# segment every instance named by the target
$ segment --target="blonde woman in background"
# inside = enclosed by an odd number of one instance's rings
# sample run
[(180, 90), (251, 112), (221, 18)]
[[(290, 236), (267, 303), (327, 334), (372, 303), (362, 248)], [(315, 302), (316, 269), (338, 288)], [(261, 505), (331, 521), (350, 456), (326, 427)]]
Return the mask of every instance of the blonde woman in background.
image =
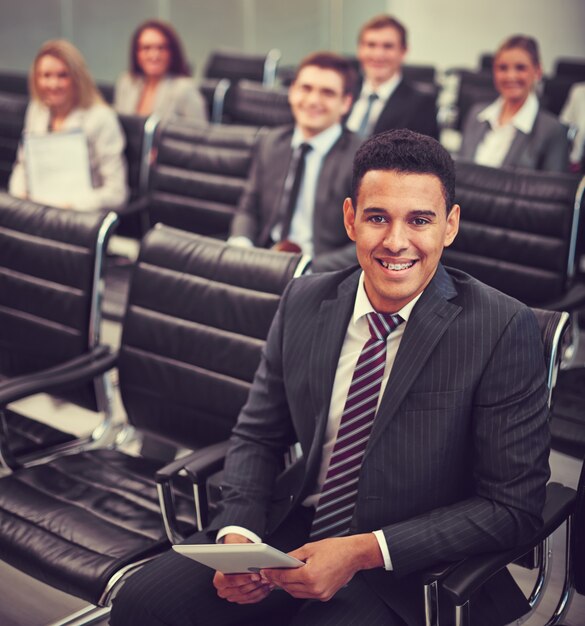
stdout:
[(121, 207), (127, 200), (126, 165), (123, 153), (125, 144), (124, 136), (115, 113), (105, 102), (97, 89), (81, 54), (70, 42), (63, 40), (52, 40), (45, 43), (36, 55), (29, 74), (29, 87), (31, 99), (26, 112), (22, 141), (9, 183), (9, 192), (16, 197), (36, 199), (29, 188), (30, 174), (27, 170), (26, 151), (23, 146), (29, 136), (55, 134), (81, 130), (87, 142), (91, 186), (75, 194), (77, 181), (73, 180), (51, 203), (57, 206), (81, 210), (89, 210), (105, 208), (114, 209)]
[(507, 39), (499, 48), (494, 58), (493, 69), (494, 84), (501, 97), (488, 106), (480, 103), (470, 110), (462, 131), (462, 144), (459, 157), (492, 167), (511, 166), (538, 170), (568, 171), (568, 145), (567, 130), (554, 115), (542, 109), (535, 93), (535, 88), (542, 75), (539, 50), (536, 40), (525, 35), (516, 35)]

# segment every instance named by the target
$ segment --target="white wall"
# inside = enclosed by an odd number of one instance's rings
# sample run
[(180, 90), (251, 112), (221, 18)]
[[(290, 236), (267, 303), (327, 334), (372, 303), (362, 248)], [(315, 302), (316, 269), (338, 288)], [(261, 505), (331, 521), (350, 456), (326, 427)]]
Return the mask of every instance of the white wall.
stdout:
[(539, 41), (545, 73), (553, 70), (554, 61), (559, 57), (585, 57), (585, 0), (466, 0), (387, 0), (387, 10), (408, 26), (411, 41), (408, 62), (413, 63), (433, 64), (443, 69), (456, 66), (475, 68), (482, 53), (494, 51), (500, 42), (512, 34), (521, 33), (533, 36)]
[(158, 17), (172, 21), (184, 40), (189, 59), (201, 71), (209, 50), (224, 46), (255, 52), (264, 52), (273, 47), (281, 48), (284, 64), (294, 64), (304, 55), (317, 49), (331, 49), (346, 53), (354, 53), (356, 36), (361, 23), (384, 10), (395, 14), (408, 28), (411, 41), (408, 62), (432, 64), (441, 69), (457, 66), (475, 67), (480, 53), (493, 50), (503, 38), (514, 32), (533, 34), (541, 43), (545, 69), (551, 68), (553, 61), (560, 56), (585, 57), (585, 0), (450, 0), (0, 0), (0, 70), (27, 71), (36, 51), (47, 38), (69, 37), (83, 52), (97, 80), (112, 81), (126, 65), (129, 35), (139, 22), (149, 17)]

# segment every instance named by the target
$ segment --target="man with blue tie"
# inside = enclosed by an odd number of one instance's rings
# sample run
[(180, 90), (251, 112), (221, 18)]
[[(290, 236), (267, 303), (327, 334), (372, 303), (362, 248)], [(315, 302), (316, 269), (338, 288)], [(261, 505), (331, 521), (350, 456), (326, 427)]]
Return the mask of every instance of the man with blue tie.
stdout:
[(355, 263), (355, 248), (347, 236), (339, 208), (350, 189), (353, 157), (361, 142), (359, 137), (341, 126), (342, 119), (350, 109), (355, 81), (355, 72), (347, 58), (328, 52), (311, 54), (300, 62), (289, 92), (289, 100), (295, 124), (270, 130), (260, 141), (256, 149), (246, 187), (231, 225), (229, 243), (233, 244), (301, 251), (313, 259), (312, 271), (322, 271), (346, 267)]
[[(266, 541), (306, 563), (298, 569), (227, 575), (212, 571), (176, 554), (165, 555), (129, 579), (113, 605), (113, 626), (208, 624), (380, 625), (419, 626), (424, 623), (421, 572), (437, 563), (513, 546), (529, 538), (540, 525), (547, 479), (549, 440), (544, 360), (538, 325), (529, 308), (461, 272), (441, 266), (441, 253), (457, 236), (460, 208), (454, 201), (455, 177), (452, 159), (436, 140), (402, 129), (373, 136), (355, 155), (351, 194), (342, 205), (347, 236), (355, 242), (360, 267), (293, 279), (284, 293), (245, 407), (234, 429), (226, 461), (220, 509), (207, 530), (190, 538), (189, 543)], [(508, 572), (502, 572), (477, 597), (473, 623), (495, 626), (513, 621), (529, 608)], [(297, 442), (302, 453), (294, 464), (284, 465), (285, 452)]]
[(407, 51), (407, 31), (403, 24), (390, 15), (381, 15), (371, 19), (360, 29), (357, 55), (361, 70), (361, 80), (357, 86), (354, 104), (346, 124), (349, 129), (364, 137), (391, 129), (406, 128), (439, 139), (437, 120), (436, 98), (434, 94), (422, 92), (418, 87), (411, 83), (402, 76), (402, 67)]

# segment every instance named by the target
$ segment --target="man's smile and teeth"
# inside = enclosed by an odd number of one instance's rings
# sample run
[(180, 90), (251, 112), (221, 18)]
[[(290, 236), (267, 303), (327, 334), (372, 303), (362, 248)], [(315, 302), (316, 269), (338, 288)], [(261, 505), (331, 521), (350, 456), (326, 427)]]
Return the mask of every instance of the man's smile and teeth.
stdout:
[(396, 272), (407, 270), (414, 266), (417, 260), (400, 261), (385, 261), (381, 259), (376, 259), (381, 266), (388, 270)]

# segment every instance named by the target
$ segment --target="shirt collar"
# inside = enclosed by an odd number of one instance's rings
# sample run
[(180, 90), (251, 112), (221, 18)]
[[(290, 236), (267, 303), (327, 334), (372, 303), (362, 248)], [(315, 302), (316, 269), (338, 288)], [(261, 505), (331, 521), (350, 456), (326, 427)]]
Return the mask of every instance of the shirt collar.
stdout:
[[(366, 293), (364, 283), (364, 272), (362, 271), (360, 275), (356, 296), (352, 321), (355, 324), (363, 317), (368, 314), (375, 311)], [(418, 295), (401, 309), (396, 313), (406, 322), (407, 322), (416, 303), (417, 303), (423, 292)]]
[[(514, 128), (524, 133), (529, 134), (532, 130), (538, 113), (539, 105), (537, 97), (534, 93), (530, 93), (523, 105), (515, 115), (510, 122)], [(483, 122), (487, 121), (493, 129), (500, 127), (499, 118), (503, 104), (503, 100), (501, 97), (478, 113), (477, 119)]]
[(378, 95), (379, 99), (384, 101), (389, 99), (389, 98), (397, 87), (402, 79), (402, 74), (398, 71), (394, 76), (374, 89), (373, 85), (367, 80), (364, 81), (361, 92), (360, 97), (367, 97), (374, 92)]
[(310, 144), (313, 150), (321, 155), (327, 154), (339, 138), (341, 136), (342, 130), (341, 124), (337, 123), (328, 128), (312, 138), (308, 141), (304, 138), (301, 131), (296, 126), (294, 131), (291, 143), (292, 148), (295, 149), (299, 147), (302, 143), (306, 143)]

